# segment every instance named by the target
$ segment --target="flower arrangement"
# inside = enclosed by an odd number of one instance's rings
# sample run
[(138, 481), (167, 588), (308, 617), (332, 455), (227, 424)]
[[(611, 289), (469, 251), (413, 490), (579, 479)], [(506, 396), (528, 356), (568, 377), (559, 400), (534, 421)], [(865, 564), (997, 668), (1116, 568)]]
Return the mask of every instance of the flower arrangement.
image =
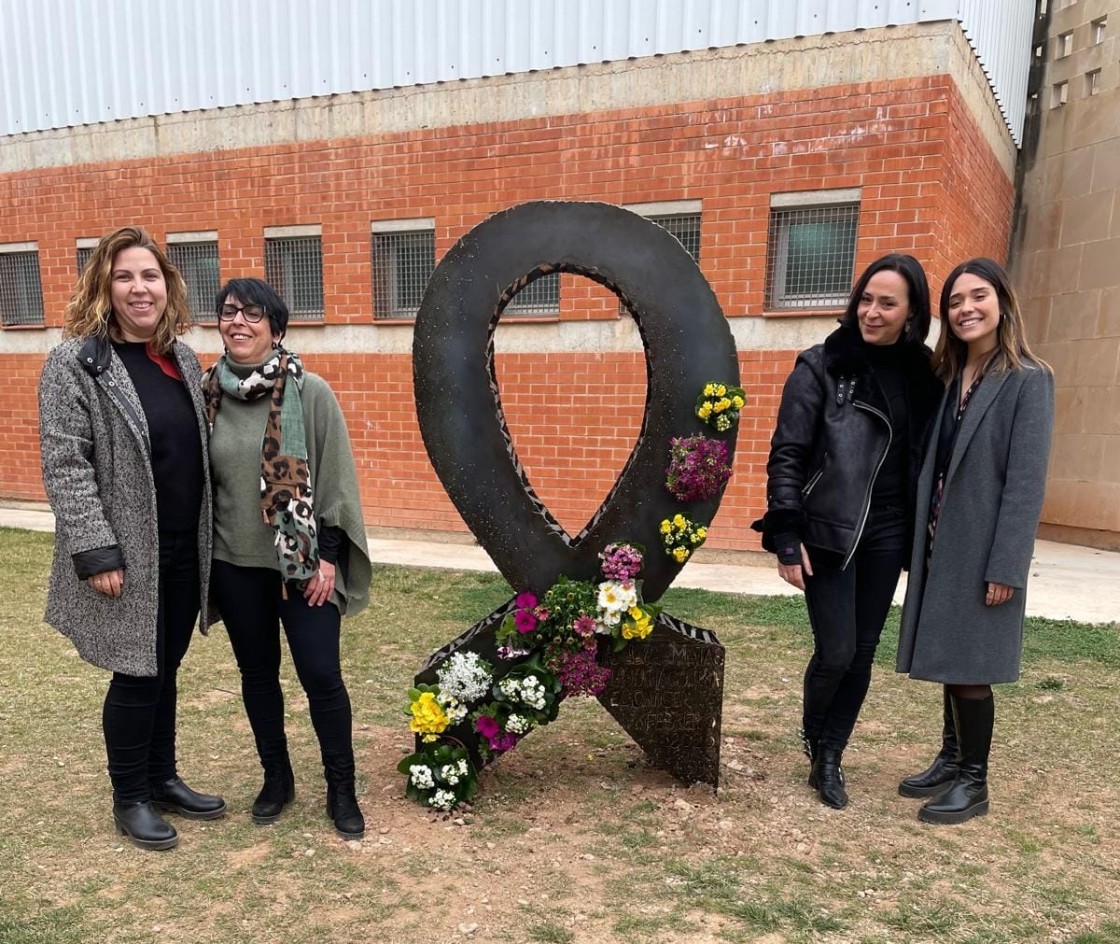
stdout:
[(682, 514), (677, 513), (672, 519), (664, 519), (659, 527), (665, 552), (679, 563), (686, 562), (694, 550), (704, 543), (707, 536), (707, 527), (692, 520)]
[(470, 724), (484, 757), (510, 750), (530, 731), (555, 719), (563, 697), (595, 696), (605, 690), (611, 672), (597, 661), (607, 645), (616, 650), (650, 635), (660, 608), (643, 602), (639, 577), (645, 556), (641, 546), (628, 543), (609, 544), (600, 554), (602, 581), (592, 582), (561, 577), (539, 598), (532, 592), (519, 593), (496, 635), (499, 660), (512, 665), (503, 673), (475, 652), (454, 652), (437, 669), (437, 685), (420, 684), (409, 691), (410, 728), (423, 742), (420, 750), (404, 759), (397, 769), (408, 777), (407, 794), (440, 811), (451, 810), (475, 792), (477, 777), (465, 748), (450, 736), (456, 726)]
[(670, 461), (667, 471), (666, 487), (679, 501), (688, 502), (705, 500), (717, 494), (732, 474), (727, 444), (721, 440), (713, 440), (701, 434), (687, 437), (671, 438)]
[(406, 757), (398, 765), (398, 771), (407, 776), (406, 795), (440, 811), (449, 811), (461, 803), (468, 801), (477, 792), (477, 773), (470, 761), (469, 754), (465, 747), (444, 743), (425, 745), (421, 750)]
[(732, 387), (720, 382), (711, 382), (706, 384), (697, 399), (695, 411), (697, 416), (707, 424), (713, 426), (718, 432), (725, 432), (733, 427), (738, 421), (740, 412), (745, 404), (745, 391), (740, 387)]

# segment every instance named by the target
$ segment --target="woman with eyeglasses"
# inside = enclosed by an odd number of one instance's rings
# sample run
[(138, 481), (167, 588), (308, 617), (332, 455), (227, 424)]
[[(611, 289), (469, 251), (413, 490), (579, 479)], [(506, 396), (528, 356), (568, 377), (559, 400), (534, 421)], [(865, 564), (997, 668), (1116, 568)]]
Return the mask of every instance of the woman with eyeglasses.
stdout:
[(178, 775), (176, 753), (177, 672), (191, 640), (207, 590), (210, 560), (211, 508), (200, 366), (194, 352), (177, 338), (191, 323), (186, 290), (180, 275), (145, 230), (126, 226), (101, 238), (80, 278), (63, 317), (64, 341), (50, 352), (39, 381), (39, 411), (43, 481), (57, 524), (45, 619), (71, 640), (82, 659), (113, 673), (101, 712), (116, 828), (135, 845), (152, 851), (172, 848), (179, 842), (178, 832), (160, 813), (169, 811), (201, 821), (223, 816), (227, 808), (223, 798), (191, 790)]
[(371, 572), (353, 455), (343, 414), (326, 381), (304, 369), (298, 356), (281, 345), (289, 319), (288, 307), (267, 282), (255, 278), (231, 279), (218, 293), (216, 307), (225, 353), (202, 379), (211, 431), (210, 457), (214, 494), (213, 599), (228, 633), (241, 675), (243, 699), (264, 773), (264, 783), (251, 809), (254, 823), (273, 823), (295, 794), (284, 723), (284, 701), (280, 683), (280, 625), (284, 629), (298, 678), (308, 697), (311, 721), (318, 738), (327, 785), (326, 808), (340, 837), (357, 840), (364, 834), (364, 819), (356, 798), (351, 706), (340, 668), (341, 615), (353, 615), (367, 604)]

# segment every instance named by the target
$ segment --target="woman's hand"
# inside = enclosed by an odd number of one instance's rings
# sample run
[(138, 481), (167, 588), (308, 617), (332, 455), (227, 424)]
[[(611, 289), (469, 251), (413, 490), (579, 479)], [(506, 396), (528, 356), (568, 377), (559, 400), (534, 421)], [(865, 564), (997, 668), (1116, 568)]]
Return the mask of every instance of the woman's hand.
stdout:
[(123, 590), (124, 572), (121, 568), (95, 575), (87, 579), (89, 586), (96, 591), (110, 597), (121, 597)]
[(802, 591), (806, 590), (804, 577), (813, 575), (812, 566), (806, 548), (802, 543), (801, 550), (802, 564), (778, 564), (778, 571), (781, 578)]
[(1014, 588), (1007, 585), (996, 583), (988, 583), (985, 601), (985, 606), (998, 606), (1010, 600), (1014, 592)]
[(319, 571), (304, 583), (304, 596), (309, 606), (321, 606), (329, 601), (335, 587), (335, 581), (336, 569), (335, 565), (324, 560), (320, 560)]

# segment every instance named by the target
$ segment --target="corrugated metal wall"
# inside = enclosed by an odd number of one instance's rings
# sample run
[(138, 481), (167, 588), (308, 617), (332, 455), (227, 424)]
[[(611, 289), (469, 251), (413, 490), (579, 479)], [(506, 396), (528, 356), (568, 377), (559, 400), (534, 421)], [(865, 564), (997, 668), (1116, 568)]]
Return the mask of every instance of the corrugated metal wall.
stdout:
[(1034, 0), (314, 0), (90, 0), (0, 0), (0, 135), (191, 110), (507, 74), (897, 24), (959, 18), (983, 65), (1017, 142), (1022, 125)]

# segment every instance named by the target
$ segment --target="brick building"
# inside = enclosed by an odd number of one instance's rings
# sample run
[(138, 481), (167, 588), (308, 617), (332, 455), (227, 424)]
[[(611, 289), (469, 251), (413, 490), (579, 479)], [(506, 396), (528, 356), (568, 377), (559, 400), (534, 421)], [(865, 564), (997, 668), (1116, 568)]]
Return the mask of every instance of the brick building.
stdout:
[[(562, 5), (536, 0), (521, 8), (553, 16), (555, 46), (540, 72), (541, 23), (497, 23), (405, 24), (419, 36), (464, 30), (463, 50), (508, 53), (508, 74), (490, 75), (470, 57), (410, 71), (407, 54), (393, 54), (395, 72), (356, 90), (325, 67), (322, 87), (307, 82), (302, 65), (264, 70), (288, 95), (253, 86), (261, 78), (220, 63), (208, 107), (204, 88), (169, 97), (175, 83), (146, 86), (135, 65), (71, 98), (53, 85), (42, 108), (24, 107), (45, 85), (18, 87), (0, 113), (0, 371), (6, 434), (0, 442), (0, 497), (41, 500), (35, 391), (43, 356), (59, 339), (60, 318), (85, 255), (98, 236), (119, 225), (142, 224), (167, 248), (187, 277), (200, 321), (188, 338), (206, 365), (221, 348), (207, 305), (219, 278), (265, 276), (284, 292), (295, 313), (288, 342), (338, 393), (354, 440), (368, 525), (463, 535), (465, 528), (430, 468), (412, 412), (411, 320), (431, 266), (464, 232), (497, 210), (534, 199), (599, 200), (628, 206), (666, 225), (697, 258), (733, 328), (748, 396), (734, 475), (707, 546), (718, 549), (757, 549), (749, 524), (764, 505), (764, 466), (780, 388), (797, 352), (829, 332), (855, 272), (887, 250), (911, 252), (924, 262), (935, 288), (954, 263), (974, 254), (1006, 258), (1015, 197), (1014, 174), (1033, 15), (1027, 4), (959, 2), (866, 5), (791, 2), (779, 22), (750, 21), (747, 4), (712, 0), (696, 43), (695, 6), (667, 0), (646, 5), (625, 24), (579, 24), (579, 39), (564, 49)], [(506, 311), (496, 338), (503, 405), (519, 454), (538, 493), (571, 533), (590, 518), (635, 443), (645, 394), (645, 371), (637, 331), (606, 290), (579, 276), (537, 282)], [(49, 69), (50, 59), (4, 54), (4, 77)], [(106, 27), (77, 23), (70, 28), (96, 46)], [(346, 44), (346, 28), (324, 28), (314, 42)], [(236, 43), (237, 61), (260, 62), (259, 50)], [(294, 5), (279, 3), (276, 16), (298, 18)], [(519, 6), (486, 0), (486, 11)]]

